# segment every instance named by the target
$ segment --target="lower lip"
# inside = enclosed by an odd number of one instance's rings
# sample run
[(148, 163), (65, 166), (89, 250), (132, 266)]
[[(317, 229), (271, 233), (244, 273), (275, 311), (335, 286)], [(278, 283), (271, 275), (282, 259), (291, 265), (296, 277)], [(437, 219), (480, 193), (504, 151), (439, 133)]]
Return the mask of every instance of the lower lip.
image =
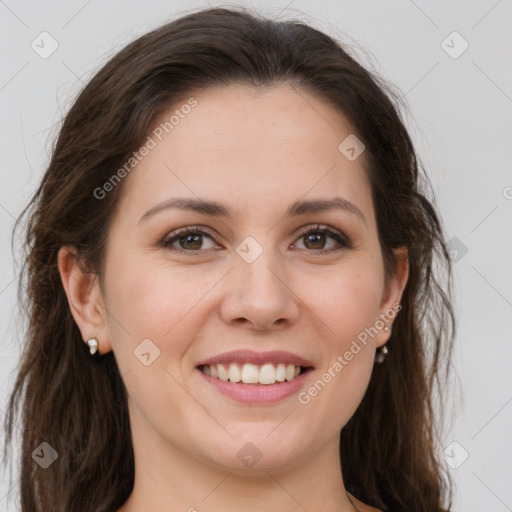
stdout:
[(274, 403), (284, 399), (298, 392), (303, 386), (311, 371), (310, 369), (291, 381), (285, 381), (281, 383), (265, 385), (261, 384), (243, 384), (226, 381), (207, 375), (197, 368), (197, 370), (203, 378), (217, 390), (223, 394), (235, 400), (243, 403), (260, 404)]

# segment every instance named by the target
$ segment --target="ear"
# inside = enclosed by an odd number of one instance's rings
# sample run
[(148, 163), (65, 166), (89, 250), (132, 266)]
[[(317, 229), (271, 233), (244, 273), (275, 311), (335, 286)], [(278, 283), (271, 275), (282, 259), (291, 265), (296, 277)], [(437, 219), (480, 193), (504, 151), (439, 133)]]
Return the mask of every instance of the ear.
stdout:
[(385, 285), (382, 298), (380, 310), (380, 317), (389, 327), (389, 331), (380, 328), (375, 340), (378, 347), (382, 346), (388, 341), (392, 331), (393, 324), (399, 312), (397, 308), (400, 303), (409, 275), (409, 269), (408, 252), (405, 247), (400, 247), (393, 250), (397, 261), (395, 273), (390, 277)]
[(112, 350), (106, 312), (97, 274), (84, 272), (80, 263), (77, 249), (71, 246), (62, 246), (58, 253), (58, 268), (72, 315), (81, 333), (84, 342), (93, 337), (98, 338), (98, 353), (103, 354)]

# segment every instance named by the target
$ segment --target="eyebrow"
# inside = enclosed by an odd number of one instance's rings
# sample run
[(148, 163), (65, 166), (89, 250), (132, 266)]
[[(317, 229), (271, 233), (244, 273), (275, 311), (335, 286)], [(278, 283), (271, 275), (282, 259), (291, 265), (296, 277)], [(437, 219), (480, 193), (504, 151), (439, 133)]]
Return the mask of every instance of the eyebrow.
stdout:
[[(170, 198), (156, 205), (145, 212), (139, 220), (138, 224), (161, 211), (173, 208), (188, 211), (192, 211), (209, 216), (218, 217), (229, 219), (234, 217), (233, 211), (227, 206), (215, 201), (204, 200), (193, 198)], [(321, 199), (302, 201), (298, 201), (292, 204), (285, 213), (285, 217), (295, 217), (307, 214), (338, 209), (354, 214), (367, 226), (366, 220), (360, 209), (353, 203), (341, 197), (335, 197), (331, 199)]]

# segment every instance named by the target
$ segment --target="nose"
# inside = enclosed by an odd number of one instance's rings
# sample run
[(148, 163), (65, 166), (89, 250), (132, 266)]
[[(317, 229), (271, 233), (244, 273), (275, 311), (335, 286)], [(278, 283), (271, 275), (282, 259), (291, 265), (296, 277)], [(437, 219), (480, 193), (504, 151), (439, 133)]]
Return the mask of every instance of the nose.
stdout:
[(241, 258), (236, 261), (234, 267), (224, 280), (225, 292), (220, 314), (227, 324), (243, 326), (258, 331), (287, 328), (298, 321), (301, 301), (293, 289), (293, 281), (291, 275), (278, 260), (270, 250), (263, 250), (259, 257), (250, 263)]

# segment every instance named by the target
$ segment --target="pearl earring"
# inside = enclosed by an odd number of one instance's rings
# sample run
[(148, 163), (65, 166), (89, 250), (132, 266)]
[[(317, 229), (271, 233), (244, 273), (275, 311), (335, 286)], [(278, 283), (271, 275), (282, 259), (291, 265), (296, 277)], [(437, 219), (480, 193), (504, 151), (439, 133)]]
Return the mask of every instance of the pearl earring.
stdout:
[(375, 362), (380, 363), (381, 363), (385, 360), (387, 353), (388, 355), (388, 350), (386, 346), (385, 345), (381, 347), (380, 347), (375, 356)]
[(90, 354), (92, 355), (96, 353), (98, 349), (98, 339), (96, 338), (89, 338), (86, 343), (90, 348)]

